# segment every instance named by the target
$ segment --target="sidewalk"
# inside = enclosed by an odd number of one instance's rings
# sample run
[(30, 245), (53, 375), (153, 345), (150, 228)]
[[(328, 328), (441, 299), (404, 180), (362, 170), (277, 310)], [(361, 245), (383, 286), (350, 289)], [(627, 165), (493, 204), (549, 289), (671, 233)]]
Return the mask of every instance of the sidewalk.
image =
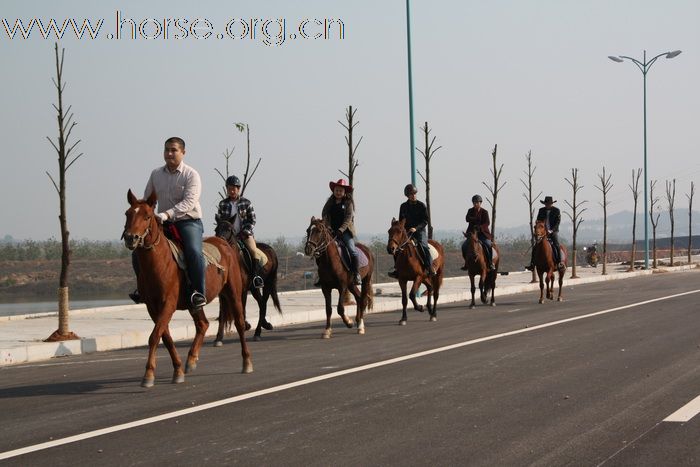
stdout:
[[(70, 329), (82, 338), (78, 340), (51, 343), (41, 342), (58, 327), (57, 313), (45, 313), (0, 317), (0, 366), (45, 360), (55, 357), (142, 346), (146, 346), (153, 326), (144, 305), (127, 305), (70, 311)], [(276, 327), (299, 323), (325, 320), (325, 306), (320, 288), (301, 291), (279, 293), (283, 314), (278, 314), (269, 301), (267, 319)], [(600, 275), (603, 268), (577, 267), (578, 279), (568, 279), (571, 273), (568, 269), (564, 281), (564, 287), (594, 282), (623, 279), (652, 274), (652, 270), (625, 272), (626, 266), (609, 263), (607, 276)], [(539, 289), (539, 283), (531, 284), (531, 273), (526, 271), (497, 277), (496, 304), (501, 296), (526, 292), (533, 292), (533, 303), (537, 298), (534, 291)], [(371, 327), (372, 313), (401, 310), (401, 293), (397, 282), (375, 284), (374, 308), (365, 319)], [(438, 305), (470, 299), (468, 276), (446, 278), (441, 287)], [(188, 311), (176, 311), (170, 324), (171, 334), (176, 341), (194, 338), (195, 329)], [(211, 324), (206, 336), (215, 335), (217, 331), (218, 300), (204, 307)], [(257, 322), (258, 310), (255, 300), (248, 298), (247, 320), (254, 326)], [(697, 264), (686, 266), (659, 268), (657, 272), (668, 272), (695, 269)], [(335, 309), (338, 292), (333, 292), (335, 325), (341, 325)], [(355, 314), (355, 306), (348, 306), (345, 312), (352, 318)], [(425, 298), (421, 298), (419, 303), (425, 303)], [(252, 339), (252, 331), (247, 334)]]

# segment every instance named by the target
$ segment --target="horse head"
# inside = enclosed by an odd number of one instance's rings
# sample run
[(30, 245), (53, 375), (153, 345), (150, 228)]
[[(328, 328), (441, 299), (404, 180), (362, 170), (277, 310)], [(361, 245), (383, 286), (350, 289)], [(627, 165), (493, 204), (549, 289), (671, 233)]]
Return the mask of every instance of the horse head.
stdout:
[(215, 235), (225, 240), (230, 244), (236, 243), (236, 236), (234, 230), (233, 224), (231, 222), (224, 220), (219, 220), (215, 228)]
[(481, 245), (478, 236), (478, 227), (473, 227), (472, 229), (466, 232), (462, 232), (467, 242), (467, 252), (470, 257), (473, 261), (478, 261), (479, 255), (482, 251)]
[(536, 238), (537, 242), (539, 242), (547, 236), (547, 232), (545, 224), (543, 220), (537, 220), (533, 228), (534, 234)]
[(408, 235), (405, 228), (405, 219), (398, 221), (394, 218), (392, 218), (390, 229), (388, 231), (388, 235), (387, 252), (392, 255), (394, 255), (403, 248), (403, 247), (408, 241)]
[(312, 216), (309, 226), (306, 231), (306, 239), (304, 252), (307, 256), (311, 256), (318, 258), (326, 249), (332, 240), (331, 234), (328, 228), (325, 224), (322, 219), (318, 219)]
[(126, 220), (122, 236), (126, 247), (130, 250), (134, 250), (139, 247), (143, 247), (147, 249), (152, 248), (157, 241), (153, 242), (149, 245), (146, 244), (146, 238), (156, 232), (160, 232), (160, 228), (156, 222), (154, 210), (157, 198), (154, 191), (146, 200), (137, 199), (129, 188), (127, 195), (127, 199), (131, 207), (125, 212)]

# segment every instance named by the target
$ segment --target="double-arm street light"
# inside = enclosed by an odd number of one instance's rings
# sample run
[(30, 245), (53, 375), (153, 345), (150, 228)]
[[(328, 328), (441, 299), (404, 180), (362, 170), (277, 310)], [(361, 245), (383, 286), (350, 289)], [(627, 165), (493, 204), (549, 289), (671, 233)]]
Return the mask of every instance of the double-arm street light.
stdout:
[(646, 51), (644, 51), (642, 61), (626, 56), (608, 56), (609, 59), (615, 62), (620, 63), (626, 60), (633, 62), (643, 74), (643, 89), (644, 97), (643, 110), (644, 116), (643, 120), (644, 124), (644, 164), (643, 168), (644, 176), (644, 209), (645, 249), (645, 269), (649, 269), (649, 258), (648, 211), (648, 199), (647, 152), (647, 129), (646, 106), (646, 77), (649, 70), (659, 57), (663, 57), (670, 59), (677, 56), (682, 52), (679, 50), (669, 52), (665, 52), (658, 55), (647, 61), (646, 56)]

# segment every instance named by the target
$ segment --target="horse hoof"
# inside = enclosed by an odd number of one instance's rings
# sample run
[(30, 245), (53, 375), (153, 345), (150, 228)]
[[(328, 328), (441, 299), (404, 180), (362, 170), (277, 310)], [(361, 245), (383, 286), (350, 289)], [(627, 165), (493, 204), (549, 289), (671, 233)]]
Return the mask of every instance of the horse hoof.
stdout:
[(556, 300), (559, 302), (565, 301), (563, 299), (563, 298), (560, 297)]
[(251, 325), (249, 322), (245, 321), (245, 329), (246, 331), (250, 330), (252, 326)]
[(253, 341), (260, 341), (262, 340), (261, 336), (256, 334), (256, 335), (253, 336)]
[(359, 336), (360, 335), (364, 335), (365, 333), (365, 329), (363, 328), (358, 328), (357, 332)]
[(343, 321), (347, 328), (351, 329), (353, 327), (353, 323), (352, 320), (344, 316), (343, 319)]
[[(187, 362), (186, 365), (185, 369), (185, 373), (188, 374), (195, 371), (197, 367), (197, 363), (195, 362), (189, 363), (191, 362)], [(183, 380), (184, 382), (184, 378), (183, 376)]]
[(273, 325), (270, 323), (266, 321), (261, 324), (261, 326), (262, 328), (269, 331), (273, 330)]
[(141, 387), (148, 388), (150, 388), (154, 386), (155, 378), (153, 377), (149, 378), (145, 377), (143, 379), (142, 378)]
[(321, 337), (323, 338), (321, 339), (330, 339), (332, 335), (332, 333), (331, 329), (328, 329), (324, 331)]
[(429, 322), (436, 322), (437, 320), (436, 316), (432, 315), (434, 316), (430, 316)]
[(399, 323), (400, 326), (405, 326), (407, 325), (407, 321), (405, 320), (400, 320)]
[(219, 347), (223, 346), (223, 341), (219, 340), (216, 340), (213, 345), (215, 347)]
[(469, 309), (474, 309), (475, 307), (474, 303), (473, 305), (472, 303), (469, 307)]
[(490, 305), (490, 306), (495, 307), (496, 306), (495, 302), (492, 302)]
[(421, 312), (421, 313), (424, 312), (424, 307), (422, 305), (418, 305), (420, 306), (416, 307), (416, 311)]
[(171, 382), (173, 383), (171, 384), (180, 384), (185, 382), (185, 378), (184, 374), (180, 374), (178, 375), (174, 375)]
[(543, 304), (544, 302), (543, 298), (542, 300), (541, 298), (538, 302), (539, 304)]
[(242, 369), (242, 374), (248, 374), (253, 372), (253, 366), (252, 362), (248, 361), (249, 362), (245, 362)]

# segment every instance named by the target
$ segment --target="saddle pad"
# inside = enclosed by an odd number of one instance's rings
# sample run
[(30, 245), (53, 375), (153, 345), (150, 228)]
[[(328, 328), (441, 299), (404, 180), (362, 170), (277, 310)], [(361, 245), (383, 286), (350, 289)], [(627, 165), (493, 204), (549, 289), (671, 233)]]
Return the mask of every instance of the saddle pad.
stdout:
[[(205, 266), (212, 265), (218, 269), (221, 270), (225, 269), (218, 263), (221, 259), (221, 253), (217, 247), (207, 242), (203, 242), (203, 255), (205, 259)], [(183, 252), (179, 246), (169, 239), (167, 239), (174, 258), (177, 263), (179, 268), (186, 271), (186, 264)]]
[[(559, 250), (560, 262), (566, 263), (567, 261), (567, 254), (564, 249), (560, 246)], [(552, 248), (553, 253), (554, 251), (553, 243), (551, 239), (552, 238), (548, 238), (549, 243)]]
[[(340, 244), (339, 242), (335, 241), (336, 247), (346, 269), (350, 270), (348, 262), (349, 258), (347, 258), (347, 253), (343, 252), (344, 248)], [(357, 249), (359, 255), (358, 260), (358, 267), (360, 268), (368, 266), (369, 262), (367, 257), (362, 249), (358, 248)]]
[[(432, 261), (434, 262), (438, 259), (439, 255), (438, 251), (437, 250), (432, 244), (428, 243), (428, 247), (431, 257)], [(414, 246), (415, 246), (419, 256), (422, 257), (422, 253), (415, 240), (411, 239), (412, 242)]]

